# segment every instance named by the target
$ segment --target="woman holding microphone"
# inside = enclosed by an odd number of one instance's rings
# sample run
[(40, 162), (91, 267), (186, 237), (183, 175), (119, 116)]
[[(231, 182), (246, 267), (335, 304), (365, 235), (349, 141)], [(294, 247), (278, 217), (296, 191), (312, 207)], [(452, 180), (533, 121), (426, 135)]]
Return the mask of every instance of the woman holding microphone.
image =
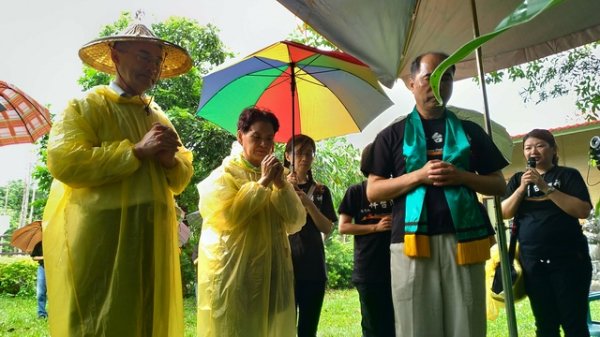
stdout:
[(589, 336), (586, 320), (588, 309), (588, 297), (592, 269), (587, 240), (583, 233), (578, 219), (584, 219), (588, 217), (592, 208), (588, 189), (580, 173), (575, 169), (558, 165), (557, 145), (552, 133), (543, 129), (534, 129), (523, 137), (523, 153), (526, 159), (532, 161), (525, 172), (518, 172), (510, 178), (502, 205), (502, 214), (505, 219), (513, 218), (518, 227), (518, 241), (520, 245), (520, 261), (523, 268), (525, 287), (535, 319), (537, 336), (560, 336), (560, 326), (565, 332), (565, 336)]

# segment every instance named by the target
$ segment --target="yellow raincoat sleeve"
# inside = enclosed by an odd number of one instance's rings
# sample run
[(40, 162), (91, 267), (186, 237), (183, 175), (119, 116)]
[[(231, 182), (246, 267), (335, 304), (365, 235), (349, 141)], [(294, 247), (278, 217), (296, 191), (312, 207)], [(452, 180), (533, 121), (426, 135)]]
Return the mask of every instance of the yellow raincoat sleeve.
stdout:
[[(48, 146), (48, 168), (54, 177), (64, 183), (74, 188), (91, 187), (112, 183), (124, 179), (140, 168), (141, 162), (134, 156), (133, 147), (150, 128), (114, 117), (115, 112), (110, 109), (111, 103), (119, 102), (125, 100), (112, 96), (115, 94), (106, 89), (99, 92), (92, 92), (83, 99), (70, 101), (62, 116), (53, 126)], [(181, 193), (187, 184), (193, 172), (191, 161), (192, 157), (191, 152), (181, 146), (176, 156), (178, 166), (164, 170), (170, 187), (175, 194)], [(121, 127), (140, 128), (139, 139), (124, 138), (118, 131)], [(173, 127), (164, 114), (157, 105), (153, 105), (154, 117), (147, 122), (155, 121)], [(113, 122), (112, 128), (114, 132), (109, 131)], [(111, 97), (116, 102), (110, 102)]]
[(175, 167), (169, 169), (165, 169), (166, 179), (167, 177), (167, 182), (170, 188), (175, 195), (181, 194), (187, 186), (193, 173), (192, 160), (192, 153), (188, 150), (180, 146), (178, 154), (176, 152), (175, 158), (178, 163)]
[[(274, 188), (273, 192), (271, 195), (271, 202), (275, 209), (284, 220), (284, 223), (288, 234), (293, 234), (301, 230), (301, 229), (306, 222), (306, 211), (293, 187), (290, 183), (286, 181), (284, 187), (280, 189)], [(300, 202), (290, 202), (296, 199)], [(304, 213), (304, 216), (300, 215)]]
[(256, 217), (258, 212), (264, 212), (267, 203), (271, 203), (285, 227), (287, 234), (298, 232), (304, 224), (306, 219), (306, 212), (291, 184), (287, 182), (283, 189), (273, 189), (264, 187), (255, 181), (245, 181), (241, 180), (230, 173), (225, 172), (215, 180), (207, 179), (206, 183), (201, 183), (199, 187), (200, 199), (200, 212), (205, 220), (210, 219), (210, 223), (219, 230), (224, 231), (247, 226)]
[(103, 97), (91, 93), (86, 99), (71, 101), (60, 119), (53, 125), (48, 146), (48, 168), (55, 178), (72, 187), (91, 187), (119, 181), (128, 176), (139, 168), (141, 162), (134, 156), (133, 149), (134, 143), (127, 139), (116, 139), (112, 141), (100, 141), (96, 131), (91, 125), (94, 120), (99, 120), (98, 115), (110, 113), (103, 104)]

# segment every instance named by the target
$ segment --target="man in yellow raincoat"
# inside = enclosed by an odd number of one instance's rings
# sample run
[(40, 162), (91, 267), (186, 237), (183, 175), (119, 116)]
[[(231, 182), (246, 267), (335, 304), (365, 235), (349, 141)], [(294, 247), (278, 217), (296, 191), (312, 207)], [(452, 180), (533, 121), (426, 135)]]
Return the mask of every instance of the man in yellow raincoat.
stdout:
[(238, 141), (244, 148), (240, 151), (232, 150), (231, 155), (198, 186), (200, 196), (199, 209), (204, 220), (198, 253), (198, 337), (296, 337), (293, 267), (287, 234), (298, 232), (306, 222), (306, 212), (294, 188), (284, 177), (282, 164), (273, 154), (273, 138), (279, 127), (278, 121), (272, 113), (255, 108), (247, 108), (242, 113), (238, 122)]
[(164, 113), (145, 93), (160, 78), (176, 76), (186, 72), (192, 66), (188, 53), (180, 47), (158, 38), (145, 26), (138, 24), (131, 27), (121, 35), (94, 40), (78, 51), (81, 59), (91, 67), (117, 76), (110, 85), (92, 88), (83, 98), (72, 100), (52, 128), (48, 144), (48, 167), (54, 178), (44, 216), (44, 249), (46, 263), (50, 318), (50, 335), (60, 337), (86, 336), (145, 337), (183, 336), (183, 310), (174, 195), (183, 191), (193, 174), (191, 153), (181, 146), (178, 136)]

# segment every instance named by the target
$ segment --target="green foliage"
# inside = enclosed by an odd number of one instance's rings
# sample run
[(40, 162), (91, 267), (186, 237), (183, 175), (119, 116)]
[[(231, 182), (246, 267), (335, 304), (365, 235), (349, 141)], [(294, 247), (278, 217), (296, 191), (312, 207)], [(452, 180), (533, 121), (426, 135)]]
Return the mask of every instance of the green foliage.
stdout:
[(9, 216), (11, 225), (6, 233), (10, 233), (12, 231), (9, 229), (14, 229), (18, 227), (20, 211), (25, 187), (25, 182), (19, 179), (10, 181), (4, 186), (0, 190), (0, 198), (2, 210), (0, 214), (5, 214)]
[(187, 207), (188, 212), (192, 212), (198, 209), (198, 197), (196, 185), (202, 180), (207, 177), (210, 172), (221, 164), (222, 160), (230, 153), (231, 142), (235, 141), (235, 137), (214, 124), (197, 117), (180, 108), (176, 107), (165, 112), (170, 118), (175, 128), (179, 133), (186, 148), (193, 152), (194, 156), (193, 164), (194, 170), (194, 174), (187, 188), (178, 198), (178, 203)]
[(486, 75), (486, 83), (498, 83), (507, 78), (513, 81), (526, 80), (528, 85), (521, 91), (521, 96), (526, 103), (532, 101), (537, 104), (549, 99), (571, 94), (576, 94), (576, 107), (588, 121), (596, 120), (600, 118), (600, 71), (600, 43), (598, 41), (590, 44), (518, 66), (514, 66), (502, 71), (497, 71)]
[(310, 26), (305, 23), (297, 25), (296, 29), (287, 38), (292, 41), (304, 44), (308, 46), (329, 50), (338, 50), (338, 48), (332, 43), (321, 35)]
[(353, 242), (343, 242), (333, 235), (326, 242), (326, 262), (328, 278), (328, 287), (333, 289), (348, 288), (352, 287), (351, 276), (353, 268)]
[(32, 172), (32, 178), (37, 182), (37, 188), (35, 194), (35, 201), (34, 199), (31, 205), (34, 210), (33, 219), (42, 219), (43, 211), (46, 204), (51, 184), (53, 179), (47, 167), (47, 144), (49, 136), (48, 133), (37, 141), (38, 153), (38, 161)]
[(30, 296), (36, 293), (36, 284), (37, 268), (38, 264), (29, 259), (4, 259), (0, 261), (0, 295)]
[(348, 187), (354, 184), (360, 183), (364, 178), (360, 170), (360, 155), (359, 150), (342, 137), (337, 137), (324, 140), (317, 143), (316, 155), (312, 170), (315, 180), (328, 186), (331, 190), (335, 209), (338, 207)]
[[(180, 260), (181, 271), (182, 279), (182, 287), (183, 297), (189, 297), (194, 296), (195, 281), (197, 277), (196, 273), (197, 273), (196, 269), (191, 258), (192, 254), (193, 244), (190, 242), (181, 249)], [(197, 242), (194, 244), (197, 245)]]

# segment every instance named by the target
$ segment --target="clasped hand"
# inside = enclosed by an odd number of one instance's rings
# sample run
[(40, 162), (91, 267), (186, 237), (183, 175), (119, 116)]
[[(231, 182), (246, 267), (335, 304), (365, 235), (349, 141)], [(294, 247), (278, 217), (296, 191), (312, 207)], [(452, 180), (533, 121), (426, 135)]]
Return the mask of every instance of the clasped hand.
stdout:
[(388, 215), (385, 215), (387, 216), (382, 217), (379, 222), (375, 225), (375, 232), (391, 231), (392, 221), (392, 217)]
[(461, 177), (461, 171), (459, 170), (453, 165), (447, 162), (442, 161), (437, 159), (435, 160), (431, 160), (426, 163), (421, 170), (425, 179), (424, 179), (426, 184), (430, 184), (434, 186), (445, 186), (458, 185), (462, 184)]
[(155, 122), (152, 127), (134, 147), (134, 153), (140, 160), (147, 159), (152, 159), (157, 161), (164, 167), (170, 168), (176, 165), (175, 154), (178, 150), (178, 147), (182, 145), (179, 140), (175, 131), (169, 127)]
[(283, 173), (283, 166), (277, 157), (276, 158), (273, 154), (269, 154), (262, 160), (261, 165), (261, 177), (258, 182), (264, 186), (268, 186), (272, 181), (275, 186), (279, 188), (283, 187), (284, 182)]

